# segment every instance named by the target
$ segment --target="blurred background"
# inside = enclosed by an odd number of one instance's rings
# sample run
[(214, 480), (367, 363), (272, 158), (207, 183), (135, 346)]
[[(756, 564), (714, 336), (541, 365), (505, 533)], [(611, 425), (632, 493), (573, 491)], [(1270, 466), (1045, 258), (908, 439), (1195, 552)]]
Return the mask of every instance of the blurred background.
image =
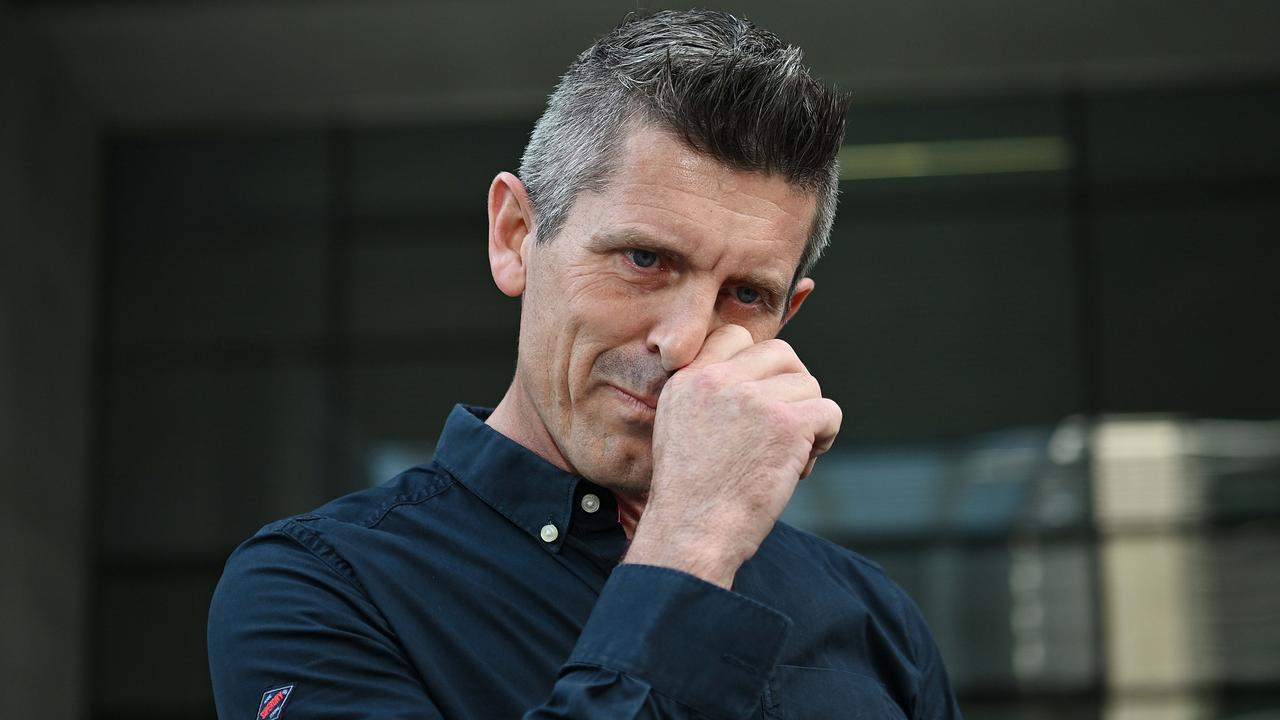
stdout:
[[(818, 292), (784, 333), (847, 414), (838, 445), (799, 490), (786, 518), (878, 560), (923, 606), (970, 719), (1280, 718), (1280, 2), (1057, 0), (861, 3), (721, 3), (802, 46), (818, 75), (854, 92), (834, 246), (817, 270)], [(0, 718), (213, 718), (203, 642), (208, 599), (229, 551), (268, 520), (303, 511), (427, 459), (452, 402), (497, 403), (514, 368), (518, 305), (491, 286), (485, 252), (485, 188), (497, 170), (513, 169), (547, 93), (573, 56), (637, 5), (633, 2), (7, 1), (0, 10)]]

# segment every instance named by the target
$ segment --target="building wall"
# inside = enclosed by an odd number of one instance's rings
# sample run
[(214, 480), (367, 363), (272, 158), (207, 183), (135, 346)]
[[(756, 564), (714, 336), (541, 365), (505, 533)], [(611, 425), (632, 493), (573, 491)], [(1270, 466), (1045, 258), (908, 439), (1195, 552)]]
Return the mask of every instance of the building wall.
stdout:
[(91, 441), (91, 375), (97, 176), (97, 135), (90, 116), (41, 43), (28, 34), (20, 21), (0, 5), (0, 579), (0, 717), (82, 717), (85, 697), (86, 507)]

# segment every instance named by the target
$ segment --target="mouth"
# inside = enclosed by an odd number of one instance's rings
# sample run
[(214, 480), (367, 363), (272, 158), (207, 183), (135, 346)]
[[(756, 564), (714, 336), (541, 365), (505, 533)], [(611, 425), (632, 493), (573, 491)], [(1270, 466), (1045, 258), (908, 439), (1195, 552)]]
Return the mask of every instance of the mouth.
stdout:
[(647, 413), (656, 413), (657, 398), (636, 394), (611, 384), (609, 386), (616, 394), (622, 400), (637, 410), (641, 410)]

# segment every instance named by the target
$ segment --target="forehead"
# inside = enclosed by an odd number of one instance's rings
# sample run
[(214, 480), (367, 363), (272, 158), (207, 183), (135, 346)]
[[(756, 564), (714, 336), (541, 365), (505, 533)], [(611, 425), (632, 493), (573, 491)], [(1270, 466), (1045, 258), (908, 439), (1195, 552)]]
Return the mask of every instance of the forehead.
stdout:
[(628, 133), (617, 161), (602, 192), (585, 194), (578, 200), (590, 233), (625, 227), (638, 236), (655, 236), (669, 243), (679, 243), (685, 252), (710, 265), (747, 263), (784, 274), (789, 282), (810, 235), (816, 209), (816, 196), (792, 185), (779, 176), (735, 169), (692, 149), (671, 134), (643, 126)]

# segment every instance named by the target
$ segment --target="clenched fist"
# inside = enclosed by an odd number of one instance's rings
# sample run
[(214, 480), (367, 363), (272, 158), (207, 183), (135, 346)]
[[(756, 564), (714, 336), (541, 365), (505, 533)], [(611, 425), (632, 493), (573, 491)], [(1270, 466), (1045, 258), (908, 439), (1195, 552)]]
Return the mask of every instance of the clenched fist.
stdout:
[(666, 566), (681, 570), (728, 589), (738, 568), (756, 552), (792, 495), (796, 483), (810, 471), (817, 456), (830, 448), (843, 418), (837, 403), (822, 397), (820, 387), (787, 343), (778, 339), (755, 343), (746, 328), (727, 324), (710, 334), (696, 359), (670, 377), (659, 398), (653, 432), (653, 470), (648, 502), (624, 562)]

